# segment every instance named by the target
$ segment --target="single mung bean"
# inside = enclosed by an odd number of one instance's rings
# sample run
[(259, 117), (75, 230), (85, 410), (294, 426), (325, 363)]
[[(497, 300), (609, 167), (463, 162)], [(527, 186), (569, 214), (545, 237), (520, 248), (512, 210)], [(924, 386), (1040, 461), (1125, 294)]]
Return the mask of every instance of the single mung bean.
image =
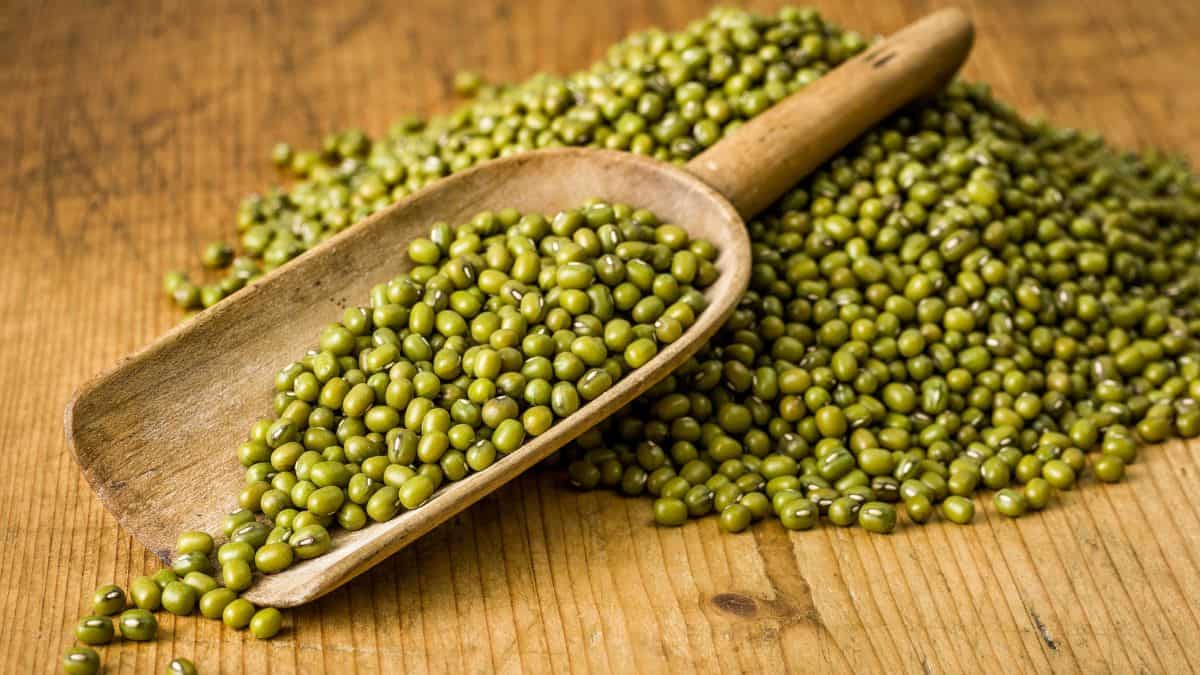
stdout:
[[(243, 560), (248, 562), (253, 560), (255, 550), (250, 544), (243, 541), (232, 541), (221, 545), (218, 551), (217, 557), (219, 565), (223, 566), (231, 560)], [(277, 524), (280, 520), (277, 516), (276, 520)]]
[(318, 524), (311, 524), (295, 528), (289, 542), (293, 549), (296, 557), (304, 560), (317, 557), (327, 552), (331, 546), (330, 536), (326, 528)]
[(854, 524), (858, 517), (858, 513), (861, 508), (861, 504), (845, 496), (832, 500), (827, 509), (827, 516), (832, 524), (839, 526), (844, 527)]
[(161, 594), (162, 590), (152, 576), (142, 576), (134, 579), (129, 588), (129, 596), (134, 605), (138, 608), (150, 611), (157, 611), (161, 605)]
[(227, 588), (234, 591), (241, 591), (249, 588), (253, 581), (253, 571), (248, 561), (240, 558), (230, 560), (223, 564), (221, 570), (221, 576), (223, 585)]
[(749, 527), (753, 519), (753, 515), (749, 508), (740, 503), (736, 503), (726, 506), (721, 512), (718, 521), (720, 528), (724, 531), (734, 533), (742, 531)]
[(896, 508), (890, 504), (874, 501), (868, 501), (858, 509), (858, 525), (867, 531), (882, 534), (888, 534), (894, 530), (896, 523)]
[(796, 498), (785, 503), (782, 507), (779, 514), (781, 524), (788, 530), (808, 530), (814, 528), (819, 518), (818, 506), (809, 500), (802, 498)]
[(185, 576), (189, 573), (194, 571), (203, 572), (208, 572), (211, 568), (211, 564), (207, 555), (196, 551), (179, 554), (172, 563), (171, 567), (176, 574)]
[(1044, 464), (1042, 473), (1042, 477), (1046, 480), (1054, 487), (1061, 490), (1068, 490), (1074, 487), (1076, 479), (1076, 473), (1067, 463), (1059, 459), (1052, 459)]
[(76, 624), (75, 634), (76, 639), (87, 645), (101, 645), (109, 643), (115, 634), (112, 619), (108, 616), (85, 616)]
[(926, 522), (931, 518), (934, 508), (930, 499), (924, 495), (917, 494), (904, 501), (905, 511), (912, 522), (922, 524)]
[(227, 588), (216, 588), (202, 595), (198, 603), (200, 614), (206, 618), (215, 620), (221, 618), (224, 610), (233, 600), (237, 599), (237, 594), (233, 589)]
[(140, 609), (130, 609), (123, 612), (117, 620), (117, 625), (123, 638), (132, 641), (146, 641), (153, 640), (157, 633), (157, 622), (153, 614), (146, 610)]
[(1125, 462), (1121, 457), (1114, 455), (1103, 455), (1094, 461), (1093, 470), (1098, 480), (1109, 483), (1121, 481), (1125, 474)]
[(164, 568), (157, 570), (151, 577), (159, 587), (160, 589), (164, 587), (170, 582), (178, 580), (178, 575), (171, 568), (165, 567)]
[(255, 554), (255, 565), (258, 571), (268, 574), (280, 572), (291, 565), (294, 557), (294, 549), (287, 543), (272, 543), (262, 546)]
[(117, 614), (126, 608), (126, 596), (124, 590), (113, 584), (108, 584), (97, 588), (93, 595), (92, 604), (93, 611), (98, 615), (107, 616)]
[(1053, 487), (1043, 478), (1039, 477), (1033, 479), (1026, 483), (1023, 489), (1024, 495), (1030, 509), (1037, 510), (1041, 510), (1047, 506), (1053, 491)]
[(257, 611), (250, 620), (249, 627), (251, 634), (257, 639), (263, 640), (273, 638), (278, 634), (282, 626), (282, 615), (278, 609), (268, 607)]
[(209, 534), (199, 531), (188, 531), (179, 535), (176, 546), (176, 550), (177, 554), (182, 554), (195, 552), (206, 555), (212, 552), (214, 548), (214, 543), (212, 538)]
[(181, 581), (169, 583), (162, 591), (161, 602), (163, 609), (173, 614), (183, 616), (191, 614), (195, 607), (198, 597), (195, 589)]
[(193, 662), (186, 658), (180, 657), (176, 657), (169, 662), (166, 669), (167, 675), (197, 675), (198, 671)]
[(222, 613), (222, 620), (224, 624), (236, 630), (241, 630), (247, 627), (250, 623), (256, 611), (254, 605), (245, 599), (237, 598), (226, 605)]
[(974, 503), (968, 498), (956, 495), (953, 495), (946, 498), (941, 505), (941, 513), (946, 519), (958, 524), (968, 524), (973, 520), (975, 511)]
[(197, 596), (201, 596), (211, 590), (218, 586), (217, 581), (207, 574), (199, 572), (192, 572), (184, 576), (182, 582), (192, 588), (196, 591)]
[(254, 513), (247, 509), (240, 509), (224, 516), (222, 520), (222, 531), (225, 536), (229, 537), (240, 527), (254, 520)]
[(994, 502), (997, 512), (1008, 517), (1016, 518), (1024, 515), (1029, 506), (1026, 495), (1020, 490), (1009, 488), (1005, 488), (997, 491), (994, 497)]
[(101, 661), (98, 653), (93, 649), (86, 647), (76, 647), (68, 650), (64, 655), (62, 663), (64, 675), (94, 675), (100, 671)]
[(655, 500), (653, 507), (654, 519), (657, 524), (665, 526), (675, 526), (682, 525), (688, 519), (688, 511), (687, 506), (682, 499), (673, 497), (661, 497)]

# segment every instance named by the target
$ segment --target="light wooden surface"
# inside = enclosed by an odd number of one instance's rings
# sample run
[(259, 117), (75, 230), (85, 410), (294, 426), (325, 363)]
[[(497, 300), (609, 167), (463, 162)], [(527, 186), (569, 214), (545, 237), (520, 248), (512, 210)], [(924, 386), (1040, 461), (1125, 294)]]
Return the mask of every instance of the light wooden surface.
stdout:
[[(985, 511), (973, 527), (903, 528), (890, 538), (828, 528), (791, 536), (773, 523), (740, 536), (721, 536), (711, 519), (670, 531), (650, 527), (649, 502), (569, 492), (554, 475), (537, 471), (481, 503), (336, 594), (286, 615), (287, 632), (263, 644), (204, 619), (163, 619), (159, 642), (102, 648), (107, 672), (159, 672), (172, 656), (190, 656), (206, 673), (585, 671), (1180, 672), (1200, 669), (1200, 532), (1200, 446), (1175, 443), (1147, 451), (1124, 485), (1083, 487), (1041, 514), (1010, 522)], [(652, 24), (677, 28), (704, 10), (703, 2), (661, 3), (477, 2), (258, 4), (27, 2), (0, 11), (0, 242), (0, 449), (0, 673), (53, 672), (93, 586), (150, 572), (155, 559), (116, 526), (86, 485), (66, 452), (61, 409), (77, 385), (175, 324), (178, 315), (158, 295), (161, 272), (192, 256), (202, 242), (231, 233), (235, 200), (274, 179), (264, 158), (273, 140), (314, 141), (327, 129), (353, 124), (378, 132), (403, 111), (445, 109), (452, 70), (473, 66), (500, 80), (581, 67), (630, 30)], [(963, 2), (980, 29), (968, 71), (1023, 111), (1102, 132), (1122, 146), (1164, 146), (1200, 160), (1200, 5), (1193, 2), (994, 2)], [(938, 3), (827, 0), (826, 14), (865, 31), (890, 31)]]

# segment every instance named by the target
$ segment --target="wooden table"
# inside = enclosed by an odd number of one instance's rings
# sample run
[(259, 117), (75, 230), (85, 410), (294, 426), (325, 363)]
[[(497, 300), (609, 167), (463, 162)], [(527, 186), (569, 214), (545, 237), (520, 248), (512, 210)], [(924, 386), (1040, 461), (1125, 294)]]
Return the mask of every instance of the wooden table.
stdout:
[[(571, 492), (552, 474), (534, 472), (327, 599), (287, 614), (285, 634), (264, 644), (200, 618), (162, 618), (160, 641), (102, 648), (107, 672), (160, 672), (173, 655), (192, 657), (204, 672), (760, 671), (958, 672), (995, 671), (1175, 672), (1200, 669), (1200, 499), (1200, 445), (1171, 444), (1146, 452), (1124, 484), (1073, 491), (1046, 512), (1013, 522), (984, 513), (973, 527), (905, 527), (889, 538), (830, 528), (791, 536), (774, 522), (739, 536), (721, 535), (712, 518), (670, 531), (651, 527), (649, 501)], [(159, 295), (161, 273), (191, 259), (201, 243), (231, 234), (237, 199), (276, 180), (265, 158), (277, 138), (308, 146), (332, 128), (356, 124), (378, 133), (403, 112), (446, 109), (451, 72), (470, 66), (499, 81), (581, 68), (628, 31), (653, 24), (675, 29), (704, 12), (704, 1), (593, 3), (567, 2), (249, 3), (235, 0), (217, 3), (9, 3), (0, 22), (0, 224), (4, 255), (0, 270), (0, 541), (0, 673), (52, 672), (95, 585), (151, 572), (157, 561), (117, 527), (81, 479), (64, 443), (60, 412), (76, 385), (171, 326), (180, 316)], [(963, 2), (978, 21), (978, 42), (968, 70), (1024, 112), (1103, 132), (1121, 146), (1161, 146), (1200, 158), (1200, 2), (1046, 2)], [(891, 31), (940, 2), (827, 1), (826, 15), (864, 31)]]

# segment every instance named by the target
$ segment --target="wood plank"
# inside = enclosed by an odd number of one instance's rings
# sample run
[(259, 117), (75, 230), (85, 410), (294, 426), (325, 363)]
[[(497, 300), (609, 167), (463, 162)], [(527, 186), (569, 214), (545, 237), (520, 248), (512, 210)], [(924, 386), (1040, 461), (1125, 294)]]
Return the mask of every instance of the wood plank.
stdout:
[[(739, 536), (722, 535), (710, 519), (670, 531), (651, 527), (648, 501), (568, 491), (552, 472), (535, 471), (321, 602), (286, 613), (287, 631), (267, 644), (199, 618), (162, 619), (163, 640), (104, 647), (105, 673), (159, 672), (173, 656), (188, 656), (206, 672), (809, 672), (1179, 672), (1200, 669), (1200, 507), (1193, 488), (1200, 473), (1200, 445), (1175, 442), (1147, 450), (1122, 485), (1084, 484), (1047, 510), (1012, 523), (985, 507), (973, 526), (903, 527), (887, 539), (850, 529), (791, 534), (772, 522)], [(190, 259), (203, 242), (230, 235), (236, 200), (277, 180), (264, 157), (276, 139), (311, 145), (327, 130), (355, 124), (377, 134), (404, 111), (426, 113), (451, 107), (449, 77), (467, 67), (503, 81), (582, 68), (629, 31), (653, 25), (676, 29), (707, 9), (702, 1), (578, 3), (563, 0), (377, 3), (126, 3), (118, 5), (54, 0), (9, 3), (0, 22), (0, 113), (0, 229), (8, 254), (0, 268), (0, 443), (7, 461), (0, 488), (0, 673), (53, 672), (94, 585), (124, 583), (155, 568), (155, 559), (121, 531), (82, 482), (62, 440), (61, 409), (77, 384), (174, 324), (179, 315), (159, 297), (160, 273)], [(1113, 143), (1134, 148), (1162, 147), (1200, 159), (1200, 4), (1193, 2), (963, 0), (980, 29), (967, 76), (988, 81), (1000, 97), (1025, 113), (1104, 133)], [(865, 32), (886, 32), (946, 2), (938, 0), (816, 2), (829, 17)], [(767, 11), (783, 3), (765, 0), (746, 4)]]

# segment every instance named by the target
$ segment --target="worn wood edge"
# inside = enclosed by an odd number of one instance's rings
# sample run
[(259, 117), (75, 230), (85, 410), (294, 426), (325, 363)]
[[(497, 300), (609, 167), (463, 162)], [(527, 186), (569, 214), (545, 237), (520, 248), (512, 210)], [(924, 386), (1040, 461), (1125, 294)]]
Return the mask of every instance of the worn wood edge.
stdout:
[[(325, 555), (259, 580), (245, 596), (258, 603), (288, 608), (318, 598), (373, 566), (527, 469), (640, 395), (698, 351), (734, 310), (749, 284), (751, 261), (750, 241), (741, 217), (730, 203), (715, 189), (687, 171), (659, 161), (617, 151), (579, 148), (556, 148), (530, 152), (490, 161), (433, 183), (316, 246), (227, 299), (168, 330), (165, 334), (79, 386), (64, 409), (64, 431), (73, 459), (104, 506), (135, 539), (165, 562), (171, 553), (158, 549), (115, 507), (113, 494), (94, 464), (86, 461), (77, 442), (80, 406), (130, 369), (149, 365), (159, 355), (253, 299), (256, 295), (284, 287), (302, 272), (303, 262), (366, 238), (393, 211), (446, 190), (482, 171), (497, 171), (556, 158), (602, 162), (612, 166), (631, 165), (641, 170), (668, 174), (697, 199), (708, 199), (725, 213), (725, 221), (732, 224), (729, 239), (717, 242), (719, 279), (705, 291), (710, 303), (682, 338), (658, 353), (650, 362), (618, 381), (611, 389), (541, 435), (527, 442), (489, 469), (504, 468), (502, 472), (484, 471), (439, 489), (423, 506), (355, 532), (338, 531), (333, 540), (343, 546), (340, 557), (338, 546)], [(295, 583), (298, 572), (323, 564), (328, 569), (318, 583)], [(373, 545), (352, 549), (345, 545), (345, 540), (360, 537)]]

